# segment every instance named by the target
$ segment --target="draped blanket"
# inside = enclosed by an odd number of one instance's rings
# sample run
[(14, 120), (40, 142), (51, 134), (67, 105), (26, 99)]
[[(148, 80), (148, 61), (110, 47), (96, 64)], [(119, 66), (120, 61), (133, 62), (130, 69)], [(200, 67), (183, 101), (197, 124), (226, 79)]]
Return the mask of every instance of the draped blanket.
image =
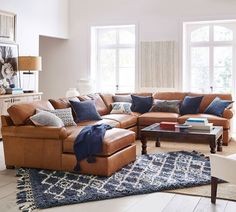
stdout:
[(106, 131), (112, 128), (110, 125), (102, 124), (98, 124), (100, 125), (87, 126), (84, 128), (82, 130), (79, 134), (75, 140), (74, 145), (74, 151), (77, 159), (77, 163), (74, 169), (76, 171), (81, 171), (80, 167), (79, 162), (84, 159), (87, 158), (88, 163), (94, 163), (96, 160), (94, 155), (102, 152), (103, 141)]

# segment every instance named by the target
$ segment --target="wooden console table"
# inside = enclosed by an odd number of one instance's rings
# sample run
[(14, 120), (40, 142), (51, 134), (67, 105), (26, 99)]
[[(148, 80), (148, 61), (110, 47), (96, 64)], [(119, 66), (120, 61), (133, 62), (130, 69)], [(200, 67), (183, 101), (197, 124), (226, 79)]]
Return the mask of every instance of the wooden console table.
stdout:
[(223, 128), (219, 126), (214, 126), (212, 130), (211, 131), (195, 130), (188, 129), (184, 130), (177, 129), (173, 130), (166, 130), (162, 129), (159, 127), (159, 123), (155, 123), (155, 124), (149, 126), (142, 129), (141, 132), (142, 152), (142, 154), (147, 154), (147, 149), (146, 151), (147, 145), (147, 139), (150, 138), (155, 138), (156, 140), (156, 146), (160, 148), (160, 138), (168, 138), (180, 140), (183, 139), (190, 139), (194, 140), (201, 139), (201, 140), (209, 143), (211, 153), (216, 153), (216, 148), (218, 152), (219, 151), (222, 151)]
[[(8, 115), (7, 110), (11, 105), (24, 102), (34, 101), (41, 100), (42, 92), (38, 92), (36, 93), (32, 93), (14, 94), (0, 95), (0, 115)], [(1, 130), (0, 131), (0, 139), (2, 138), (1, 131)], [(1, 123), (1, 119), (0, 122), (0, 129), (1, 129)]]

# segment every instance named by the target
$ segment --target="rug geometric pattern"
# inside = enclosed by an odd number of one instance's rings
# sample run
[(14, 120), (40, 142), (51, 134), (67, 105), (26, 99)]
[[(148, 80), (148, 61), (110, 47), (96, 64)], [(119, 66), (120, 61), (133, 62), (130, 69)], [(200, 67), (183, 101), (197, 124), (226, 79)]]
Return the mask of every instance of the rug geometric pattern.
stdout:
[(17, 193), (18, 204), (20, 205), (20, 209), (25, 211), (37, 208), (45, 208), (77, 203), (113, 198), (125, 196), (149, 193), (172, 189), (190, 187), (199, 185), (210, 184), (210, 160), (195, 152), (178, 151), (178, 152), (161, 153), (138, 156), (136, 161), (128, 165), (117, 172), (110, 177), (101, 177), (90, 175), (83, 175), (75, 173), (45, 170), (29, 169), (21, 169), (19, 172), (21, 176), (18, 182), (18, 187), (21, 191)]

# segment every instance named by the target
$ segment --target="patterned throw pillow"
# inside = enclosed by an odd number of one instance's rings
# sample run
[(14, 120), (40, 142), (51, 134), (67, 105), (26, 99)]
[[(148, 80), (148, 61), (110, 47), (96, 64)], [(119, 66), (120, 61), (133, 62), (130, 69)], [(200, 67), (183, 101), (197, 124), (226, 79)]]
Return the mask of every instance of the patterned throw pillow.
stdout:
[(153, 105), (151, 109), (150, 108), (150, 112), (168, 112), (177, 113), (181, 112), (179, 110), (181, 102), (180, 100), (155, 100)]
[(126, 102), (114, 102), (116, 103), (112, 103), (112, 111), (109, 113), (114, 114), (130, 114), (132, 113), (131, 109), (131, 105), (133, 104)]
[(45, 111), (40, 111), (34, 115), (30, 117), (30, 120), (37, 126), (50, 126), (59, 127), (59, 128), (64, 126), (64, 124), (60, 118), (53, 114), (49, 112)]
[(63, 109), (49, 110), (45, 110), (55, 115), (61, 119), (65, 126), (75, 126), (76, 124), (73, 119), (72, 111), (71, 108), (67, 108)]

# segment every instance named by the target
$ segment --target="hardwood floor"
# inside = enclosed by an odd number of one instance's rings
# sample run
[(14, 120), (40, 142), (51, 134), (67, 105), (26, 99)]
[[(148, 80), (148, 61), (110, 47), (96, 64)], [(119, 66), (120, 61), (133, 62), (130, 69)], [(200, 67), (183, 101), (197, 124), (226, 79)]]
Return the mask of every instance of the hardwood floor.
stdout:
[[(147, 211), (164, 212), (236, 212), (236, 202), (221, 200), (217, 199), (216, 205), (212, 205), (209, 198), (192, 196), (161, 192), (156, 193), (126, 197), (108, 200), (85, 203), (58, 207), (42, 210), (39, 211), (59, 212), (66, 211), (74, 212), (72, 211), (89, 212), (111, 212), (143, 212)], [(16, 183), (15, 170), (5, 170), (3, 151), (2, 142), (0, 142), (0, 212), (14, 211), (18, 211), (18, 207), (16, 204)], [(207, 145), (201, 145), (197, 147), (200, 147), (208, 153), (209, 150)], [(191, 149), (193, 144), (184, 144), (187, 149)], [(162, 150), (166, 148), (172, 144), (170, 142), (164, 146)], [(138, 144), (137, 152), (140, 152), (140, 145)], [(154, 151), (154, 148), (149, 148), (149, 152), (150, 150)], [(175, 149), (177, 145), (172, 145)]]

